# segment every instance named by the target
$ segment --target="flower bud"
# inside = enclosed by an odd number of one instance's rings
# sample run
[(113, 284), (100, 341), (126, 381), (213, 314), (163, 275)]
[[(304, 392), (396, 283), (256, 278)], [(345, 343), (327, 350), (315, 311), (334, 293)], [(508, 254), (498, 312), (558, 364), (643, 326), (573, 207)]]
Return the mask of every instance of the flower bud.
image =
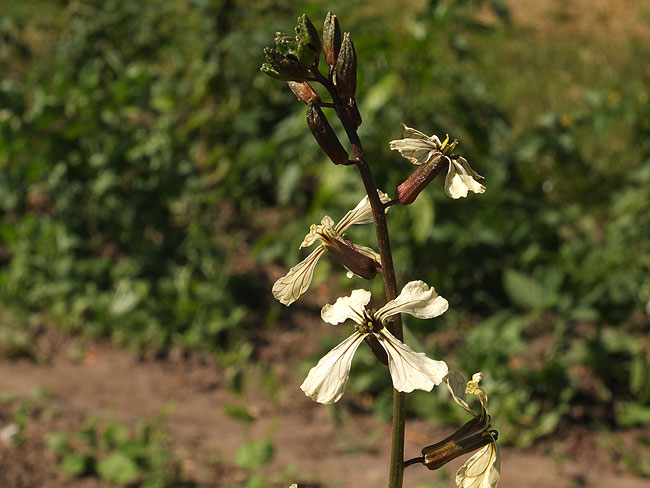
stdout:
[(348, 155), (346, 151), (343, 147), (315, 99), (311, 99), (307, 105), (306, 117), (308, 126), (317, 142), (323, 150), (335, 164), (346, 164), (348, 161)]
[(296, 28), (296, 38), (298, 42), (298, 56), (300, 63), (307, 67), (311, 67), (318, 58), (321, 50), (321, 42), (317, 30), (307, 16), (304, 14), (298, 18), (298, 25)]
[(381, 264), (369, 255), (364, 253), (349, 241), (342, 238), (330, 232), (325, 232), (322, 236), (322, 243), (325, 247), (330, 257), (347, 268), (351, 272), (367, 280), (373, 279), (381, 269)]
[(312, 99), (315, 99), (316, 102), (320, 101), (320, 97), (318, 95), (313, 89), (309, 83), (305, 82), (301, 83), (291, 81), (287, 81), (288, 84), (291, 90), (297, 98), (300, 101), (306, 104)]
[(446, 167), (445, 163), (449, 164), (449, 159), (441, 153), (440, 153), (424, 164), (418, 166), (412, 174), (402, 183), (396, 189), (396, 198), (400, 204), (405, 205), (411, 204), (425, 187)]
[(488, 431), (483, 421), (480, 417), (476, 417), (470, 420), (453, 434), (445, 439), (433, 445), (423, 448), (421, 452), (422, 456), (421, 461), (428, 469), (433, 470), (437, 469), (452, 460), (463, 455), (479, 449), (492, 442), (496, 441), (498, 434), (496, 430)]
[(323, 50), (325, 55), (325, 59), (328, 65), (334, 66), (336, 62), (337, 56), (341, 47), (341, 30), (336, 15), (332, 15), (331, 12), (328, 12), (323, 28)]
[(334, 82), (336, 86), (339, 97), (346, 99), (354, 97), (356, 90), (357, 55), (349, 32), (346, 32), (343, 37), (341, 47), (336, 61), (334, 75)]
[(304, 82), (309, 78), (310, 74), (309, 70), (296, 61), (272, 48), (264, 48), (267, 63), (262, 64), (261, 71), (275, 78), (299, 82)]

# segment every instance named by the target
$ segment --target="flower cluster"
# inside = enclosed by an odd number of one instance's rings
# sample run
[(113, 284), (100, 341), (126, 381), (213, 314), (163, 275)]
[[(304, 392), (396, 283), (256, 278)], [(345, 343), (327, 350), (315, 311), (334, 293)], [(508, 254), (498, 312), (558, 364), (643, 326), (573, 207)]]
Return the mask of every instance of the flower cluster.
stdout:
[[(337, 223), (326, 214), (319, 223), (311, 226), (299, 248), (317, 245), (310, 254), (275, 282), (272, 289), (274, 297), (288, 307), (309, 289), (316, 264), (324, 254), (347, 269), (349, 277), (356, 276), (369, 280), (382, 273), (389, 301), (377, 309), (369, 308), (371, 292), (359, 288), (321, 309), (323, 322), (336, 326), (350, 320), (353, 324), (352, 334), (331, 350), (312, 367), (300, 387), (308, 397), (319, 403), (330, 404), (340, 400), (348, 383), (353, 357), (363, 341), (368, 344), (379, 361), (388, 366), (394, 390), (405, 393), (417, 390), (428, 391), (445, 380), (455, 402), (472, 415), (472, 419), (445, 440), (423, 449), (420, 457), (404, 462), (403, 449), (405, 414), (404, 395), (394, 395), (394, 418), (389, 487), (401, 488), (402, 470), (412, 464), (421, 463), (430, 469), (436, 469), (458, 456), (478, 450), (457, 473), (456, 482), (460, 488), (495, 488), (499, 477), (499, 453), (496, 445), (497, 433), (490, 429), (490, 418), (487, 412), (487, 395), (478, 385), (482, 375), (478, 374), (467, 384), (460, 375), (449, 371), (446, 363), (415, 351), (403, 342), (400, 314), (405, 313), (420, 319), (433, 319), (447, 311), (448, 302), (432, 287), (420, 280), (409, 281), (398, 294), (389, 241), (386, 213), (391, 205), (410, 205), (436, 176), (446, 170), (444, 190), (451, 199), (467, 197), (470, 192), (481, 194), (486, 188), (477, 181), (483, 178), (472, 169), (466, 159), (454, 153), (459, 141), (447, 137), (443, 140), (403, 125), (404, 139), (390, 141), (389, 145), (417, 167), (397, 188), (393, 198), (377, 189), (356, 130), (363, 123), (356, 100), (357, 84), (357, 56), (350, 32), (341, 32), (336, 16), (328, 13), (323, 29), (322, 43), (314, 26), (305, 15), (299, 17), (294, 36), (276, 33), (274, 48), (266, 48), (261, 71), (272, 77), (285, 80), (298, 100), (306, 105), (306, 123), (317, 144), (335, 165), (357, 166), (368, 194)], [(380, 252), (351, 242), (344, 234), (352, 225), (375, 222)], [(333, 109), (348, 136), (348, 143), (342, 143), (323, 110)], [(481, 413), (475, 414), (464, 399), (466, 394), (477, 395), (481, 404)], [(328, 91), (325, 103), (313, 87), (318, 83)], [(320, 72), (319, 63), (321, 51), (328, 66), (327, 75)]]

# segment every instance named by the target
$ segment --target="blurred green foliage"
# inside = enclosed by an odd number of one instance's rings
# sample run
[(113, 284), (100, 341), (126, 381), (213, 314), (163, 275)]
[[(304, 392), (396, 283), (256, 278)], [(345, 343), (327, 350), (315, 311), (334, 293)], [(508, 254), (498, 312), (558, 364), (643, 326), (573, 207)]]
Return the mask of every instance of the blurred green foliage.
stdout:
[[(207, 0), (46, 2), (34, 0), (3, 6), (0, 35), (0, 299), (5, 307), (47, 317), (63, 328), (142, 347), (165, 348), (174, 343), (218, 353), (228, 363), (248, 357), (261, 326), (274, 323), (286, 310), (270, 298), (269, 264), (294, 265), (300, 257), (297, 247), (308, 228), (326, 213), (336, 220), (364, 194), (354, 168), (332, 168), (304, 125), (304, 110), (284, 84), (258, 73), (263, 47), (271, 45), (274, 31), (290, 32), (300, 12), (281, 0), (255, 2)], [(424, 279), (450, 301), (450, 310), (434, 324), (438, 333), (431, 337), (432, 324), (414, 320), (407, 323), (433, 357), (456, 355), (450, 362), (466, 374), (484, 369), (495, 422), (504, 437), (524, 444), (555, 430), (563, 419), (619, 425), (650, 424), (650, 211), (650, 108), (642, 46), (621, 55), (621, 42), (600, 53), (606, 62), (618, 62), (618, 77), (578, 84), (579, 102), (562, 106), (566, 92), (553, 84), (547, 53), (571, 67), (572, 45), (544, 46), (512, 24), (506, 8), (497, 1), (421, 2), (405, 8), (392, 2), (310, 2), (304, 9), (319, 28), (328, 8), (354, 36), (359, 63), (360, 134), (380, 188), (390, 192), (412, 171), (407, 162), (389, 150), (387, 141), (401, 137), (400, 120), (429, 134), (449, 134), (462, 142), (458, 150), (485, 179), (486, 194), (450, 202), (437, 180), (411, 207), (392, 209), (389, 219), (399, 280)], [(349, 388), (376, 388), (378, 410), (388, 375), (375, 375), (361, 354)], [(440, 407), (439, 397), (415, 394), (412, 412), (437, 418), (456, 415)], [(530, 75), (543, 81), (546, 96), (560, 101), (542, 114), (524, 82)], [(355, 241), (373, 243), (372, 228), (351, 230)], [(500, 62), (499, 53), (514, 48), (524, 64)], [(369, 284), (356, 278), (344, 288), (364, 286), (381, 291), (379, 280)], [(624, 79), (645, 80), (622, 86)]]
[(180, 462), (171, 455), (166, 445), (167, 436), (156, 422), (139, 424), (133, 434), (127, 425), (115, 421), (101, 426), (95, 417), (89, 417), (78, 432), (52, 432), (47, 435), (46, 442), (48, 449), (56, 455), (61, 469), (71, 477), (96, 476), (104, 482), (119, 486), (130, 486), (142, 488), (196, 487), (195, 483), (182, 480)]

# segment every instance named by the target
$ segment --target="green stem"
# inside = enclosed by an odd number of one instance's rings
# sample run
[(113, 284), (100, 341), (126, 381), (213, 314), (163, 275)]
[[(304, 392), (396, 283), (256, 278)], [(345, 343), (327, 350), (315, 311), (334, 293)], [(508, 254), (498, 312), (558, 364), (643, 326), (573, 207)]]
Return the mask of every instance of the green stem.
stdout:
[[(353, 149), (358, 169), (371, 205), (382, 264), (383, 276), (387, 301), (395, 299), (398, 293), (387, 224), (385, 210), (386, 206), (381, 202), (373, 176), (355, 126), (350, 118), (342, 100), (337, 96), (335, 88), (331, 82), (316, 70), (315, 77), (330, 92), (338, 116), (345, 130)], [(405, 418), (406, 395), (393, 389), (393, 417), (392, 430), (391, 457), (388, 488), (401, 488), (403, 483)], [(386, 326), (397, 339), (403, 340), (403, 329), (401, 315), (397, 314), (392, 322)]]

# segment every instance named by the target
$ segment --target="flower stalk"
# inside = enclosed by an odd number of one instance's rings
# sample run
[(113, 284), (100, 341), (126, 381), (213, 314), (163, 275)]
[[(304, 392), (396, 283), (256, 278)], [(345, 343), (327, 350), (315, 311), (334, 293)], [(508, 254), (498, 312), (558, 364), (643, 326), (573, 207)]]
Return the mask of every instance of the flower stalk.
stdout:
[[(336, 325), (349, 319), (355, 323), (353, 333), (324, 356), (309, 372), (301, 387), (307, 396), (320, 403), (326, 404), (338, 402), (345, 390), (354, 354), (363, 341), (368, 344), (379, 361), (387, 366), (393, 383), (393, 418), (388, 488), (402, 488), (405, 467), (420, 463), (431, 469), (436, 469), (456, 457), (480, 449), (458, 472), (456, 482), (463, 488), (472, 487), (475, 479), (484, 479), (494, 488), (498, 480), (499, 463), (496, 431), (490, 431), (487, 410), (487, 395), (478, 386), (480, 374), (467, 383), (467, 392), (478, 396), (482, 406), (481, 415), (474, 414), (464, 401), (464, 379), (449, 371), (446, 362), (432, 359), (405, 344), (401, 312), (422, 319), (435, 318), (446, 311), (449, 303), (421, 280), (411, 281), (398, 292), (386, 214), (390, 206), (411, 204), (432, 180), (446, 168), (445, 192), (453, 199), (466, 197), (468, 192), (483, 193), (486, 188), (477, 181), (481, 179), (464, 158), (453, 153), (459, 142), (448, 137), (442, 142), (435, 135), (430, 137), (404, 125), (404, 139), (391, 141), (390, 146), (418, 167), (397, 189), (393, 198), (378, 190), (371, 168), (357, 131), (362, 122), (356, 99), (357, 83), (357, 57), (350, 33), (342, 34), (336, 16), (328, 13), (323, 29), (322, 44), (314, 27), (305, 14), (299, 18), (295, 38), (277, 32), (275, 49), (265, 48), (266, 61), (260, 70), (273, 77), (285, 80), (298, 100), (307, 105), (306, 116), (308, 126), (317, 143), (335, 165), (356, 165), (367, 195), (336, 224), (329, 216), (324, 216), (319, 224), (312, 225), (300, 248), (318, 244), (315, 250), (273, 285), (273, 295), (288, 307), (309, 288), (317, 261), (325, 254), (346, 268), (349, 274), (370, 280), (380, 273), (384, 283), (386, 304), (376, 310), (367, 308), (371, 292), (359, 289), (322, 308), (321, 317), (327, 324)], [(404, 461), (406, 394), (416, 389), (428, 391), (445, 380), (454, 400), (475, 417), (448, 438), (423, 449), (420, 457)], [(350, 226), (373, 221), (379, 252), (348, 240), (343, 234)], [(352, 160), (328, 120), (322, 108), (333, 109), (345, 132), (353, 155)], [(332, 100), (324, 103), (314, 88), (315, 84), (323, 85)], [(326, 76), (318, 70), (321, 50), (329, 69)]]

